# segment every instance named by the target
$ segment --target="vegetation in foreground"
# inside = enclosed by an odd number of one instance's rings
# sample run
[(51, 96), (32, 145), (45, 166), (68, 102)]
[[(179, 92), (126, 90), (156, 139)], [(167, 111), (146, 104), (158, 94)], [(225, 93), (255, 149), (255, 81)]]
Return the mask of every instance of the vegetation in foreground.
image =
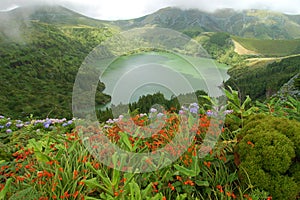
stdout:
[[(0, 179), (1, 186), (0, 199), (137, 199), (254, 199), (294, 199), (299, 198), (300, 191), (299, 184), (299, 167), (300, 107), (300, 102), (292, 98), (288, 100), (274, 99), (267, 103), (253, 103), (249, 97), (244, 102), (240, 101), (238, 91), (226, 91), (228, 101), (227, 106), (228, 110), (218, 111), (227, 113), (225, 121), (213, 120), (218, 115), (215, 109), (207, 110), (197, 104), (192, 104), (181, 109), (179, 113), (175, 112), (158, 113), (156, 109), (151, 109), (150, 113), (134, 115), (129, 122), (123, 116), (89, 128), (75, 127), (76, 120), (56, 119), (33, 120), (26, 122), (11, 119), (1, 116), (0, 123), (1, 150)], [(185, 141), (185, 136), (182, 125), (182, 120), (192, 121), (197, 118), (197, 123), (190, 123), (189, 132), (196, 134), (186, 152), (182, 150), (180, 143), (167, 151), (172, 155), (182, 154), (175, 162), (164, 168), (145, 173), (136, 173), (116, 170), (123, 162), (116, 159), (116, 155), (106, 159), (111, 165), (104, 165), (96, 159), (95, 155), (86, 150), (86, 142), (93, 144), (104, 135), (94, 133), (101, 131), (115, 144), (126, 151), (138, 153), (151, 152), (166, 146), (175, 136), (179, 136), (179, 141)], [(157, 119), (163, 119), (162, 128), (148, 138), (138, 137), (151, 121)], [(159, 167), (159, 160), (145, 159), (139, 162), (139, 168), (150, 166)], [(218, 138), (216, 145), (212, 148), (205, 143), (207, 136)], [(98, 152), (97, 156), (105, 156), (109, 152), (109, 148)], [(224, 122), (224, 126), (220, 134), (211, 127), (218, 127)], [(139, 125), (140, 129), (129, 129), (135, 124)], [(205, 156), (201, 156), (200, 152), (206, 152)]]

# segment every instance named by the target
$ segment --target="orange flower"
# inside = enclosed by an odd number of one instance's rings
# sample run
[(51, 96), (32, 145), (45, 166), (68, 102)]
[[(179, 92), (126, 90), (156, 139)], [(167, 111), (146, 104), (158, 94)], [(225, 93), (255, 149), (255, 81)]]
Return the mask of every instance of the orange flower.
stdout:
[(78, 184), (78, 185), (82, 185), (80, 186), (84, 185), (84, 182), (83, 181), (79, 181)]
[(78, 197), (79, 191), (76, 191), (73, 195), (73, 196), (76, 200), (77, 195)]
[(76, 179), (78, 175), (78, 171), (76, 170), (74, 170), (73, 173), (73, 179)]
[(166, 197), (164, 196), (163, 195), (162, 200), (166, 200)]
[(87, 162), (87, 156), (84, 156), (82, 162), (85, 163)]
[(236, 195), (233, 193), (232, 192), (231, 197), (234, 199), (236, 199)]
[(99, 169), (100, 165), (99, 163), (96, 163), (93, 165), (95, 169)]
[(181, 177), (177, 175), (176, 178), (177, 180), (182, 181), (182, 178)]
[(220, 185), (217, 185), (216, 187), (221, 193), (225, 192), (223, 190), (223, 187)]
[(17, 180), (22, 182), (23, 180), (24, 182), (25, 177), (21, 176), (17, 176), (16, 178)]
[(211, 164), (211, 162), (208, 162), (204, 161), (204, 165), (209, 168), (210, 168)]
[(175, 187), (170, 183), (168, 183), (168, 187), (173, 191), (175, 190)]
[(189, 185), (193, 186), (194, 184), (194, 182), (192, 180), (188, 180), (184, 182), (185, 185)]
[(251, 141), (247, 141), (247, 144), (252, 146), (253, 149), (254, 145)]

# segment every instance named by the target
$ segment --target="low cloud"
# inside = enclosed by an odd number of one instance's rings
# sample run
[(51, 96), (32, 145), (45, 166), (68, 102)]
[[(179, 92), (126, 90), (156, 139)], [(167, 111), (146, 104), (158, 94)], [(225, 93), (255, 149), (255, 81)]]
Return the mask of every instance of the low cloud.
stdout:
[(88, 16), (90, 17), (107, 20), (126, 19), (137, 18), (156, 11), (159, 9), (170, 6), (183, 8), (184, 9), (190, 9), (194, 8), (206, 11), (212, 11), (223, 8), (232, 8), (237, 10), (252, 9), (265, 9), (287, 13), (296, 14), (300, 14), (300, 1), (292, 0), (287, 0), (283, 1), (279, 0), (208, 0), (163, 0), (165, 1), (157, 0), (125, 0), (123, 1), (117, 0), (45, 0), (1, 0), (0, 10), (7, 10), (12, 7), (17, 6), (27, 6), (39, 4), (59, 4)]

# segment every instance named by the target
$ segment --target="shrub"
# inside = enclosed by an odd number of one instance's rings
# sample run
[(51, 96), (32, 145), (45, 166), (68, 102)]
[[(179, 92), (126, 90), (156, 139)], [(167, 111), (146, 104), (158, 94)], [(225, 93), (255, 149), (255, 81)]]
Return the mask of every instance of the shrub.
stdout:
[(300, 123), (296, 121), (270, 116), (259, 114), (261, 115), (255, 115), (249, 118), (241, 132), (238, 136), (238, 143), (235, 148), (236, 163), (239, 167), (239, 176), (243, 184), (248, 184), (250, 180), (250, 183), (270, 193), (274, 199), (295, 199), (300, 192), (299, 181), (299, 168), (300, 170), (299, 160), (300, 156), (299, 151)]

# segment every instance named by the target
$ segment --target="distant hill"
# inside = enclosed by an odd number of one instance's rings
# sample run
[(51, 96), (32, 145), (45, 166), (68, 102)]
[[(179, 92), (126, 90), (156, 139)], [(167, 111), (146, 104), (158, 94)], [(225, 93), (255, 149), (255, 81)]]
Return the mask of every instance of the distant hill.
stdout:
[(167, 28), (171, 28), (192, 35), (201, 32), (226, 32), (236, 36), (261, 39), (291, 39), (300, 38), (300, 16), (298, 15), (291, 16), (280, 13), (260, 10), (255, 10), (235, 11), (231, 9), (227, 9), (219, 10), (213, 13), (210, 13), (197, 10), (183, 10), (176, 8), (165, 8), (154, 13), (140, 18), (129, 20), (114, 21), (112, 24), (122, 27), (123, 29), (127, 29), (152, 25)]

